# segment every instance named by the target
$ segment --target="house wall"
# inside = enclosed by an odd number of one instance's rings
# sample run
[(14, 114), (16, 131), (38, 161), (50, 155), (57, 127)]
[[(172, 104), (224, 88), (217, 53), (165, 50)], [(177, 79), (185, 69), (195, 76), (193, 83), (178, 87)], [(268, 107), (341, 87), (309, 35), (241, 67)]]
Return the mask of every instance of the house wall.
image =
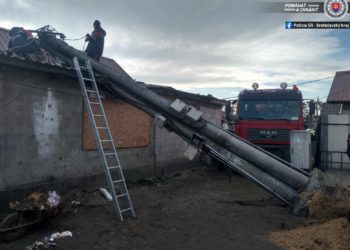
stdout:
[[(0, 65), (0, 192), (20, 188), (70, 179), (75, 179), (102, 174), (102, 169), (97, 151), (91, 150), (83, 150), (82, 144), (83, 130), (83, 104), (78, 83), (75, 79), (55, 75), (41, 72), (16, 68), (11, 66)], [(191, 162), (182, 156), (187, 144), (175, 134), (155, 127), (152, 123), (149, 129), (149, 142), (146, 146), (118, 149), (119, 156), (127, 179), (136, 179), (147, 176), (163, 174), (171, 171), (196, 166), (199, 162)], [(206, 118), (220, 125), (221, 113), (220, 108), (211, 109), (207, 107), (200, 107)]]
[(347, 151), (347, 140), (350, 133), (350, 115), (346, 114), (342, 115), (329, 114), (327, 115), (322, 115), (320, 124), (321, 130), (320, 142), (321, 158), (321, 169), (327, 169), (331, 168), (336, 169), (350, 169), (350, 160), (346, 153)]

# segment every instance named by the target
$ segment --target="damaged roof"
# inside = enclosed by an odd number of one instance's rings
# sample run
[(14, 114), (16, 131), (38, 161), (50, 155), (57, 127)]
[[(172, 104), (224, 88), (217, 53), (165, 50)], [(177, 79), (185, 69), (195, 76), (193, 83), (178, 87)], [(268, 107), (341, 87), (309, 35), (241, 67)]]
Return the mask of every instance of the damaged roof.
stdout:
[(333, 80), (332, 84), (327, 100), (328, 104), (329, 103), (350, 102), (350, 71), (338, 71), (335, 76)]
[[(116, 71), (117, 71), (126, 77), (131, 78), (127, 73), (118, 63), (111, 59), (110, 58), (102, 57), (100, 62), (106, 66)], [(9, 37), (9, 33), (8, 35), (9, 30), (0, 27), (0, 54), (5, 54), (8, 49)], [(46, 64), (57, 66), (61, 66), (61, 67), (65, 64), (59, 58), (55, 57), (54, 57), (48, 53), (45, 53), (45, 57), (51, 57), (49, 58), (44, 58), (47, 60), (42, 61), (38, 61), (34, 58), (30, 58), (31, 61)], [(11, 55), (11, 57), (15, 57), (24, 59), (15, 55)], [(71, 68), (67, 66), (66, 68)]]
[[(64, 65), (63, 61), (58, 58), (51, 55), (45, 51), (44, 55), (49, 58), (43, 61), (39, 61), (34, 58), (23, 58), (18, 56), (14, 54), (11, 55), (7, 53), (9, 40), (9, 30), (4, 28), (0, 27), (0, 64), (3, 63), (24, 68), (29, 68), (31, 69), (54, 73), (64, 74), (72, 76), (75, 76), (75, 72), (73, 72), (71, 67), (67, 65)], [(194, 94), (182, 91), (177, 90), (171, 87), (158, 85), (148, 84), (141, 82), (137, 83), (145, 84), (147, 88), (148, 88), (160, 95), (172, 97), (177, 98), (182, 98), (195, 101), (217, 105), (223, 105), (226, 101), (215, 98), (211, 95), (206, 95)], [(131, 78), (127, 72), (114, 60), (106, 57), (101, 57), (100, 63), (118, 72), (125, 77)]]

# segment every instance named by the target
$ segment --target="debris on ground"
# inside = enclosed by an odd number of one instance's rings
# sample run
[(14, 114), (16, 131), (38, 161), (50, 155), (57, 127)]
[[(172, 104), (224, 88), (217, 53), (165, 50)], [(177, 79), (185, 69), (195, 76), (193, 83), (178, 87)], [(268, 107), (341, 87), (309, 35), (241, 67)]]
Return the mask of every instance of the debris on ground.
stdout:
[(39, 192), (35, 192), (31, 193), (28, 197), (21, 202), (17, 201), (9, 203), (9, 207), (10, 209), (19, 210), (17, 209), (24, 210), (36, 210), (53, 209), (59, 207), (61, 204), (61, 198), (57, 193), (56, 191), (49, 191), (47, 195), (42, 194), (44, 193)]
[(312, 174), (308, 187), (299, 195), (299, 199), (296, 203), (293, 209), (294, 213), (305, 217), (305, 222), (301, 226), (290, 229), (285, 229), (288, 227), (281, 227), (282, 231), (271, 233), (269, 237), (271, 241), (284, 249), (350, 249), (350, 225), (349, 221), (350, 211), (350, 192), (344, 188), (337, 184), (331, 183), (327, 176), (321, 170), (315, 169)]
[(65, 231), (60, 233), (58, 232), (57, 232), (51, 235), (51, 238), (56, 239), (64, 238), (66, 237), (70, 237), (74, 236), (71, 234), (73, 233), (69, 231)]
[(42, 241), (37, 241), (35, 242), (31, 245), (26, 247), (25, 249), (28, 250), (45, 250), (58, 249), (58, 245), (56, 241), (58, 239), (60, 239), (68, 237), (72, 237), (72, 233), (69, 231), (65, 231), (61, 233), (58, 232), (53, 234), (49, 237), (45, 237)]
[(327, 178), (321, 170), (315, 169), (312, 174), (308, 187), (300, 194), (299, 199), (294, 206), (293, 211), (295, 214), (302, 215), (306, 217), (311, 218), (327, 219), (341, 217), (350, 215), (350, 191), (340, 186), (336, 185), (329, 185)]
[[(117, 221), (111, 204), (101, 197), (99, 190), (105, 183), (104, 179), (92, 186), (84, 186), (68, 190), (62, 194), (61, 202), (66, 205), (62, 215), (51, 220), (47, 226), (39, 228), (20, 240), (0, 243), (4, 250), (17, 249), (23, 249), (31, 243), (50, 235), (54, 232), (69, 230), (74, 233), (74, 240), (68, 237), (57, 241), (62, 249), (98, 249), (192, 249), (194, 245), (199, 249), (299, 249), (306, 245), (305, 249), (342, 249), (342, 244), (349, 244), (346, 237), (350, 235), (349, 231), (350, 226), (345, 217), (328, 220), (303, 218), (299, 216), (294, 216), (283, 203), (240, 176), (232, 176), (232, 182), (228, 181), (227, 174), (208, 168), (202, 168), (195, 171), (184, 171), (181, 175), (166, 177), (162, 177), (163, 181), (154, 179), (160, 186), (152, 182), (133, 183), (128, 185), (137, 215), (137, 219), (127, 219), (123, 224)], [(314, 204), (309, 209), (318, 219)], [(309, 197), (312, 201), (317, 198), (317, 194)]]
[[(9, 208), (16, 211), (14, 211), (3, 218), (0, 222), (0, 239), (4, 241), (13, 241), (18, 239), (25, 235), (29, 228), (36, 224), (40, 224), (46, 222), (57, 215), (61, 212), (63, 208), (63, 204), (61, 201), (61, 197), (54, 191), (49, 191), (47, 196), (40, 192), (33, 192), (26, 198), (20, 202), (19, 201), (11, 202), (9, 204)], [(34, 250), (42, 245), (40, 242), (36, 242), (32, 245)]]
[(105, 188), (101, 188), (99, 189), (101, 196), (102, 194), (103, 198), (107, 200), (108, 201), (112, 201), (112, 196)]
[(37, 241), (35, 242), (31, 245), (26, 247), (25, 249), (28, 250), (38, 250), (45, 249), (45, 245), (44, 243), (40, 241)]
[(334, 219), (324, 222), (312, 223), (308, 225), (289, 230), (285, 230), (278, 232), (274, 232), (270, 234), (269, 239), (280, 247), (284, 249), (307, 249), (311, 250), (322, 249), (329, 250), (327, 249), (348, 250), (350, 246), (350, 225), (349, 220), (345, 217)]
[(50, 208), (54, 208), (58, 207), (58, 206), (60, 203), (61, 197), (55, 192), (57, 191), (49, 191), (48, 193), (48, 197), (46, 203)]

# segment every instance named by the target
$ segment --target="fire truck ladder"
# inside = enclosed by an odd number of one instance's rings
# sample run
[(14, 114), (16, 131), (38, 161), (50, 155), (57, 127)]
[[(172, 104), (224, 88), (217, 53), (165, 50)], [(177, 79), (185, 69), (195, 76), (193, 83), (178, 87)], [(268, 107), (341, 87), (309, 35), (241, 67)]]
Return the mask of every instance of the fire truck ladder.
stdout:
[(88, 112), (89, 118), (93, 128), (93, 132), (95, 137), (104, 169), (105, 175), (107, 180), (108, 188), (111, 194), (113, 206), (117, 216), (120, 221), (123, 221), (123, 214), (127, 212), (135, 217), (134, 211), (127, 187), (115, 146), (105, 113), (91, 65), (88, 59), (83, 67), (80, 66), (78, 59), (74, 57), (73, 61), (82, 91), (84, 102)]

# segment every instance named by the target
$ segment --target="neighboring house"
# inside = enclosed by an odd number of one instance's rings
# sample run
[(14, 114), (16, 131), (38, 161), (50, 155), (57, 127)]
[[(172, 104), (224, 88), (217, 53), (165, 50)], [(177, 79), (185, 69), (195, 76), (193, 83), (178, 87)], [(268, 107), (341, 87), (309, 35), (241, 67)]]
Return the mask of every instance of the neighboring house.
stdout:
[[(30, 186), (91, 176), (103, 173), (95, 143), (83, 104), (80, 87), (73, 68), (63, 67), (59, 59), (53, 57), (43, 63), (6, 54), (8, 39), (7, 29), (0, 29), (0, 182), (0, 192)], [(153, 120), (145, 113), (129, 104), (110, 96), (108, 93), (102, 92), (107, 116), (118, 150), (122, 165), (128, 179), (136, 179), (148, 176), (155, 176), (198, 165), (198, 161), (191, 162), (182, 156), (187, 145), (179, 136), (164, 129), (159, 129), (153, 125)], [(178, 98), (202, 111), (204, 117), (215, 124), (220, 125), (222, 113), (221, 109), (224, 102), (210, 96), (206, 96), (179, 91), (173, 88), (154, 85), (146, 85), (153, 91), (169, 99)], [(130, 77), (114, 60), (102, 57), (101, 62), (112, 69), (120, 72), (126, 77)]]
[(350, 71), (341, 71), (336, 73), (326, 103), (322, 105), (320, 124), (320, 167), (323, 169), (335, 168), (340, 169), (350, 169), (350, 160), (346, 153), (347, 149), (347, 140), (350, 133)]

